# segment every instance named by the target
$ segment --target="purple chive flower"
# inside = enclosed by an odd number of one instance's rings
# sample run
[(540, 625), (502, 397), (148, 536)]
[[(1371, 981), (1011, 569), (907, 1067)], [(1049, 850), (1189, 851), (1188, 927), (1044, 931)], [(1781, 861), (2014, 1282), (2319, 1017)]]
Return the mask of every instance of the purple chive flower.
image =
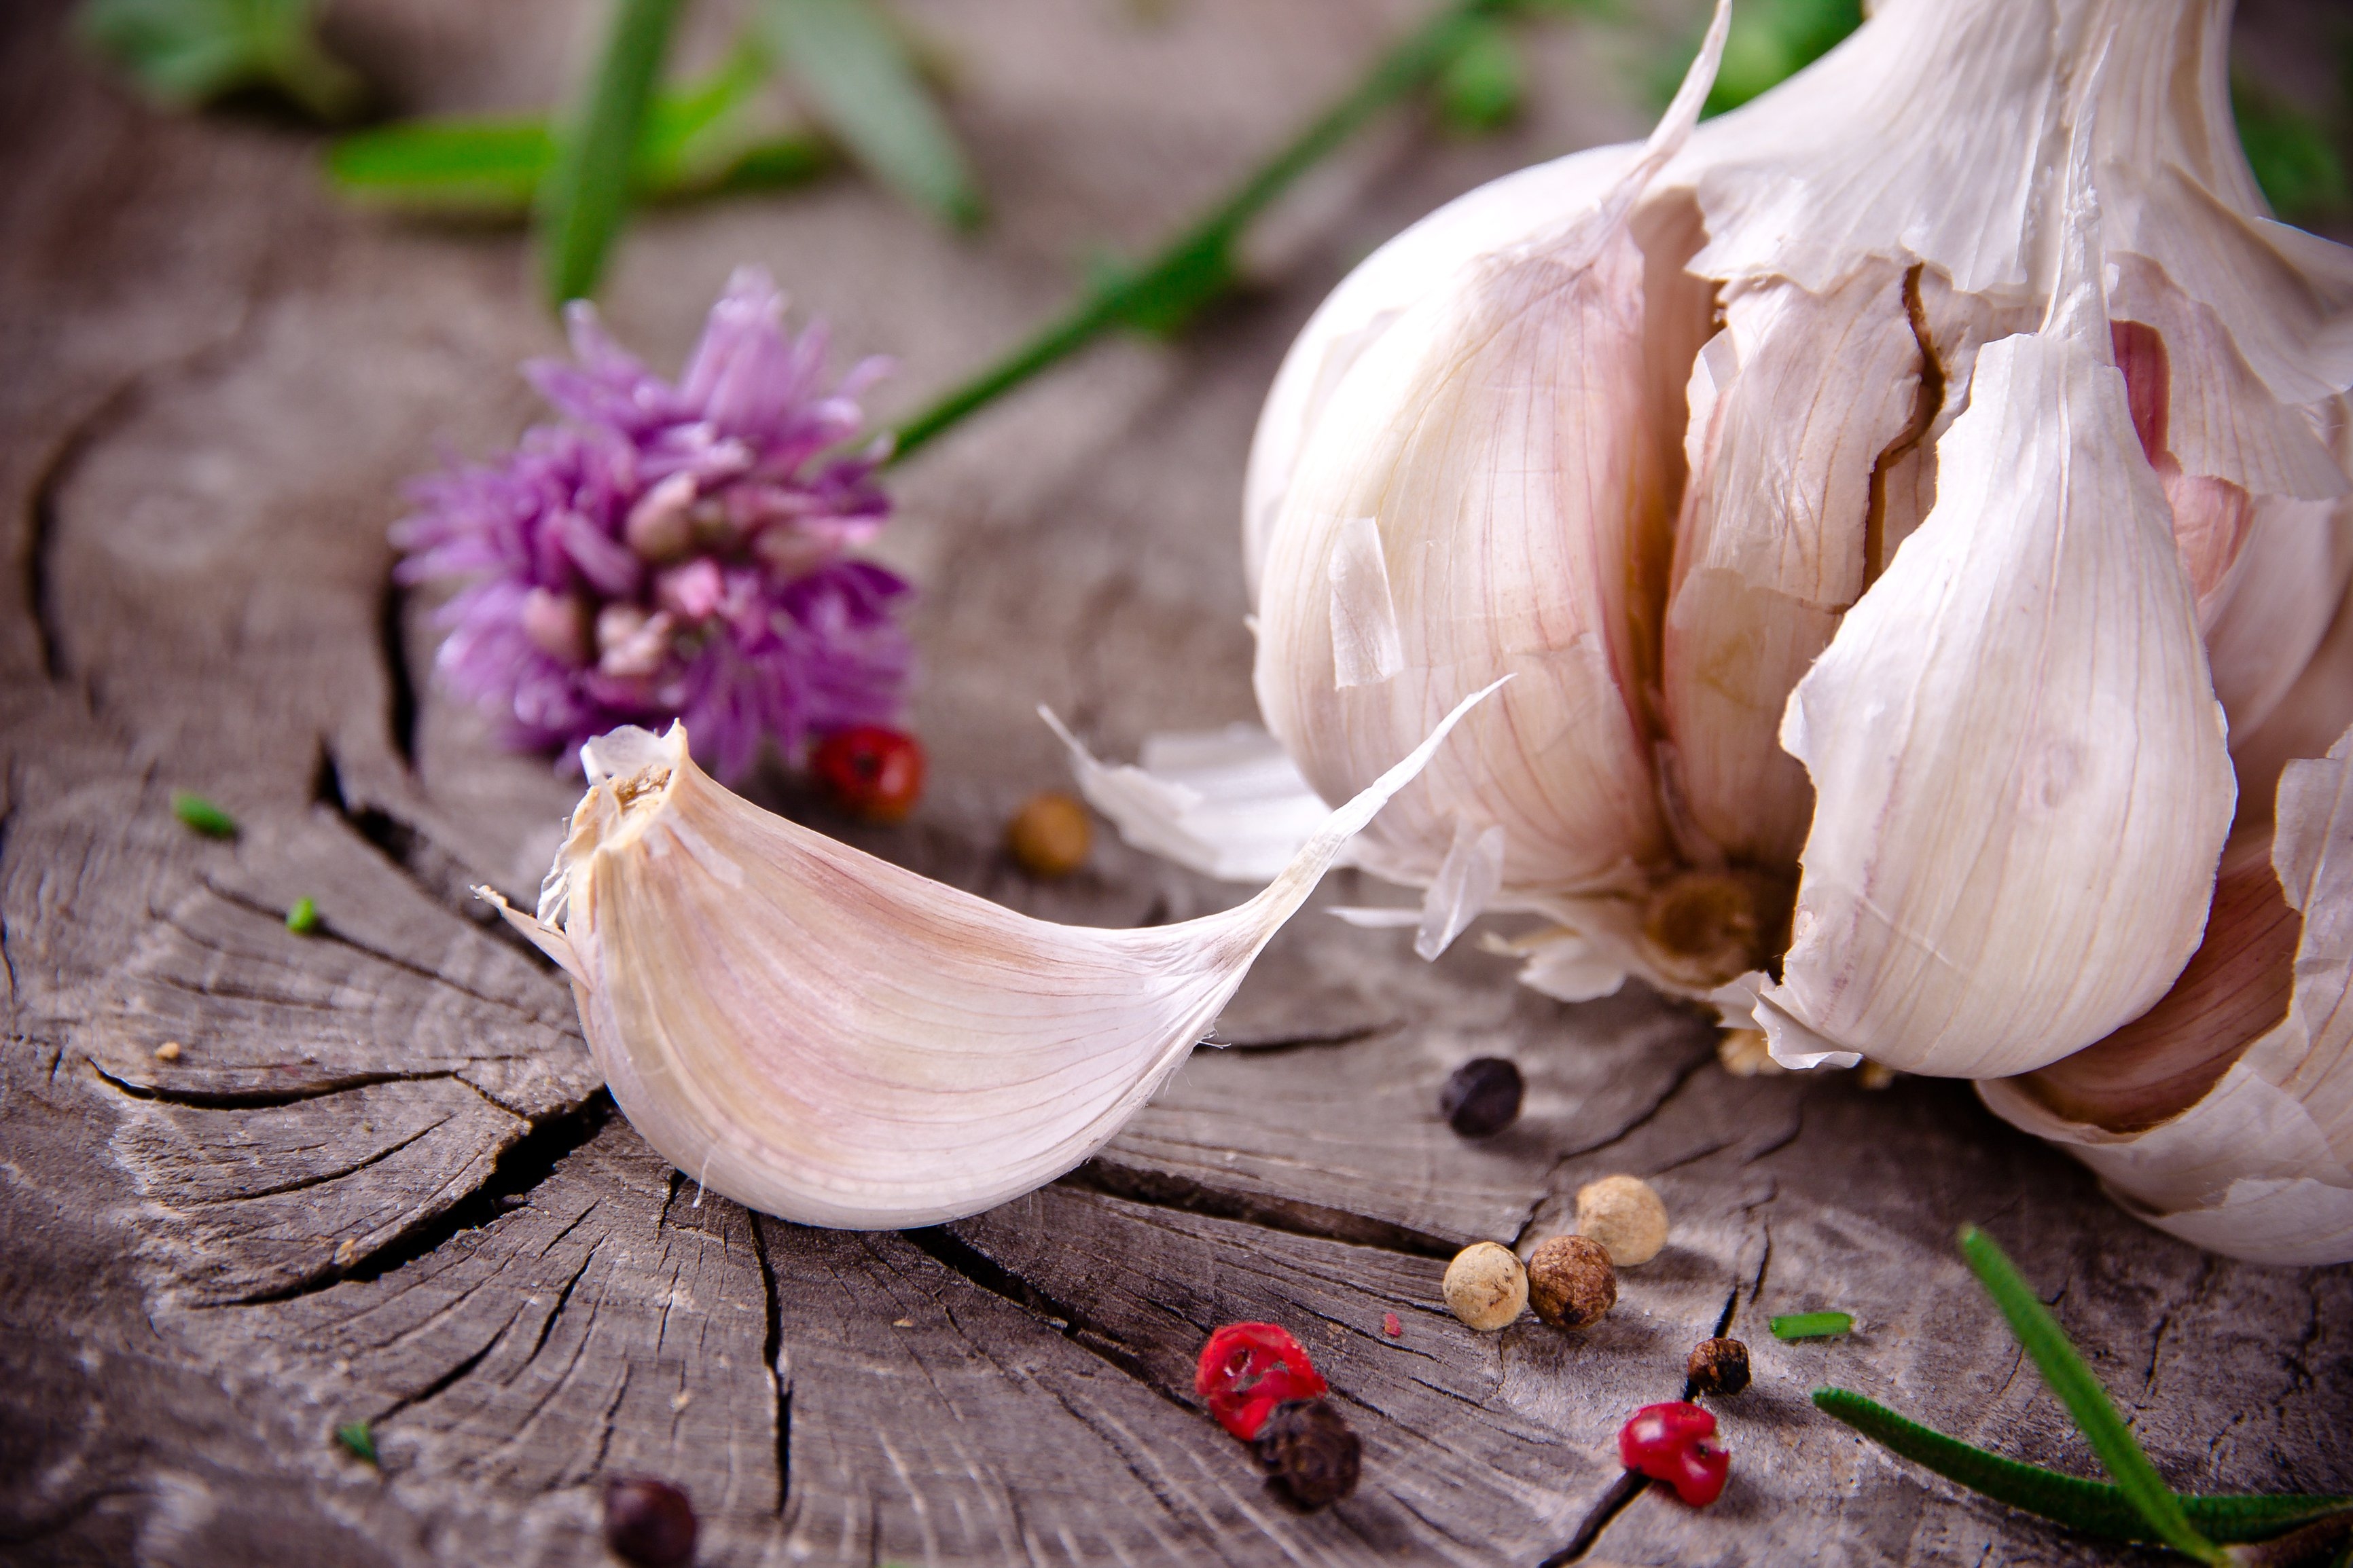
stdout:
[(584, 301), (566, 314), (575, 363), (533, 362), (524, 373), (562, 417), (527, 431), (514, 450), (492, 463), (448, 466), (411, 487), (417, 510), (393, 528), (397, 582), (462, 584), (437, 618), (448, 629), (436, 665), (448, 687), (494, 716), (518, 748), (566, 750), (620, 725), (685, 721), (696, 755), (723, 779), (742, 776), (768, 739), (797, 763), (812, 736), (897, 715), (912, 656), (893, 611), (910, 585), (876, 563), (845, 557), (882, 526), (890, 503), (872, 478), (882, 449), (828, 456), (861, 426), (858, 395), (888, 367), (879, 359), (860, 363), (828, 393), (820, 386), (828, 342), (821, 324), (791, 338), (783, 326), (785, 300), (765, 271), (744, 268), (730, 280), (677, 384), (664, 381), (611, 341)]

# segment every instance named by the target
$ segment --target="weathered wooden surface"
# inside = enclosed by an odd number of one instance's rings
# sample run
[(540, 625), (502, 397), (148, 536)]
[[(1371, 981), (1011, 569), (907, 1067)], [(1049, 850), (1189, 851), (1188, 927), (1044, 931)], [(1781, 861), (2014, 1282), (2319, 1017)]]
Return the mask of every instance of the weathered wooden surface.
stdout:
[[(1889, 1460), (1811, 1412), (1805, 1389), (1831, 1379), (2031, 1459), (2092, 1464), (1951, 1252), (1957, 1221), (1990, 1224), (2053, 1300), (2171, 1479), (2196, 1487), (2353, 1490), (2353, 1273), (2258, 1269), (2208, 1258), (2121, 1217), (2073, 1166), (1991, 1121), (1959, 1086), (1726, 1077), (1696, 1023), (1636, 995), (1570, 1008), (1524, 993), (1469, 943), (1437, 967), (1311, 911), (1279, 943), (1204, 1051), (1094, 1163), (1049, 1190), (959, 1225), (903, 1236), (814, 1233), (702, 1197), (609, 1110), (556, 978), (465, 900), (469, 879), (533, 886), (571, 791), (433, 692), (426, 607), (389, 592), (384, 530), (438, 437), (482, 454), (533, 416), (512, 363), (556, 345), (512, 236), (401, 224), (339, 207), (317, 190), (305, 137), (254, 119), (158, 120), (70, 57), (51, 4), (0, 17), (0, 1559), (20, 1563), (593, 1563), (596, 1478), (652, 1470), (693, 1489), (712, 1563), (1094, 1562), (1834, 1563), (2115, 1560)], [(1543, 60), (1545, 112), (1500, 144), (1370, 143), (1272, 226), (1270, 286), (1174, 348), (1116, 346), (1022, 394), (903, 472), (890, 554), (919, 578), (933, 795), (910, 826), (851, 834), (872, 848), (1030, 910), (1112, 924), (1177, 917), (1234, 896), (1109, 844), (1070, 886), (1025, 883), (993, 848), (1006, 813), (1062, 766), (1030, 709), (1050, 701), (1113, 756), (1153, 730), (1250, 711), (1235, 518), (1248, 426), (1283, 342), (1350, 256), (1489, 172), (1635, 128), (1605, 37), (1568, 37)], [(903, 402), (977, 362), (1056, 303), (1088, 244), (1138, 245), (1243, 167), (1414, 9), (1406, 2), (1176, 0), (1156, 23), (1112, 0), (917, 6), (958, 63), (958, 118), (997, 197), (998, 224), (977, 243), (949, 241), (854, 184), (654, 216), (627, 243), (608, 313), (658, 363), (674, 363), (729, 267), (759, 260), (833, 320), (845, 352), (899, 355)], [(1470, 1334), (1438, 1304), (1447, 1252), (1557, 1225), (1577, 1184), (1615, 1169), (1651, 1176), (1676, 1213), (1676, 1238), (1592, 1335)], [(1209, 1326), (1241, 1317), (1283, 1321), (1314, 1349), (1368, 1446), (1360, 1495), (1313, 1519), (1288, 1511), (1191, 1401), (1190, 1362)], [(522, 106), (554, 93), (584, 11), (554, 1), (373, 0), (337, 7), (347, 46), (418, 110)], [(1632, 1405), (1677, 1395), (1687, 1346), (1725, 1321), (1757, 1358), (1757, 1387), (1723, 1406), (1735, 1480), (1705, 1514), (1618, 1488), (1611, 1436)], [(1488, 1145), (1455, 1141), (1431, 1103), (1446, 1071), (1474, 1054), (1513, 1055), (1532, 1079), (1524, 1121)], [(1849, 1342), (1778, 1346), (1767, 1314), (1833, 1304), (1862, 1318)], [(168, 815), (173, 787), (207, 792), (247, 825), (234, 846), (198, 841)], [(374, 1422), (380, 1471), (329, 1442), (352, 1419)], [(280, 912), (313, 895), (326, 932), (293, 937)], [(776, 779), (769, 802), (851, 833)]]

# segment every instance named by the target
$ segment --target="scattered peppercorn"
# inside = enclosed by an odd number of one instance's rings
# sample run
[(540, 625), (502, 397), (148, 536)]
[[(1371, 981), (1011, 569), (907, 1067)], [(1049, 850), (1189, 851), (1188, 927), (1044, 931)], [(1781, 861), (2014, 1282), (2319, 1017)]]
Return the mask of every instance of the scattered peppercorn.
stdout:
[(1496, 1058), (1477, 1058), (1464, 1063), (1448, 1078), (1440, 1097), (1440, 1114), (1458, 1135), (1467, 1138), (1484, 1138), (1505, 1130), (1519, 1117), (1525, 1089), (1522, 1074), (1512, 1061)]
[(1007, 847), (1013, 859), (1027, 874), (1042, 879), (1058, 879), (1072, 873), (1085, 862), (1091, 847), (1092, 826), (1084, 805), (1067, 794), (1048, 791), (1029, 797), (1012, 818), (1007, 831)]
[(1394, 1339), (1402, 1338), (1403, 1325), (1398, 1314), (1393, 1311), (1384, 1312), (1383, 1324), (1383, 1331), (1386, 1336)]
[(369, 1423), (363, 1421), (353, 1421), (337, 1426), (333, 1434), (335, 1441), (354, 1456), (371, 1465), (380, 1464)]
[(235, 819), (220, 807), (204, 797), (187, 791), (177, 791), (171, 796), (173, 813), (184, 825), (206, 837), (227, 839), (237, 837), (238, 826)]
[(845, 809), (870, 821), (889, 824), (905, 819), (921, 794), (925, 768), (923, 748), (912, 736), (877, 725), (859, 725), (833, 732), (820, 743), (810, 761), (813, 771)]
[(1854, 1321), (1852, 1315), (1842, 1311), (1827, 1310), (1776, 1316), (1769, 1320), (1771, 1331), (1777, 1338), (1786, 1342), (1802, 1339), (1839, 1336), (1852, 1331)]
[(603, 1503), (606, 1542), (614, 1554), (636, 1568), (685, 1568), (692, 1563), (699, 1525), (688, 1493), (679, 1487), (656, 1479), (612, 1477), (606, 1480)]
[(1694, 1393), (1724, 1395), (1737, 1394), (1748, 1386), (1752, 1376), (1747, 1349), (1741, 1341), (1719, 1336), (1702, 1341), (1692, 1352), (1687, 1363), (1687, 1379)]
[(1526, 1265), (1528, 1302), (1546, 1323), (1565, 1331), (1581, 1331), (1595, 1322), (1614, 1305), (1617, 1295), (1615, 1271), (1606, 1248), (1589, 1237), (1561, 1234), (1548, 1238), (1536, 1247)]
[(287, 913), (285, 923), (288, 930), (297, 934), (311, 934), (319, 930), (322, 922), (313, 899), (307, 895), (296, 900)]
[(1628, 1469), (1669, 1484), (1683, 1502), (1694, 1507), (1706, 1506), (1721, 1495), (1728, 1471), (1730, 1455), (1714, 1440), (1717, 1422), (1711, 1413), (1693, 1404), (1679, 1402), (1643, 1406), (1622, 1427), (1620, 1436), (1620, 1460)]
[(167, 1040), (157, 1047), (153, 1053), (155, 1059), (164, 1063), (170, 1063), (177, 1060), (183, 1053), (184, 1047), (178, 1040)]
[(1626, 1268), (1651, 1261), (1664, 1247), (1670, 1227), (1666, 1207), (1655, 1190), (1637, 1177), (1619, 1173), (1585, 1185), (1576, 1194), (1577, 1232), (1599, 1242), (1608, 1252), (1614, 1267)]
[(1490, 1241), (1475, 1243), (1460, 1252), (1446, 1269), (1440, 1289), (1450, 1310), (1463, 1324), (1482, 1331), (1501, 1329), (1515, 1320), (1529, 1299), (1528, 1275), (1518, 1258), (1507, 1247)]
[(1751, 1028), (1737, 1028), (1725, 1031), (1717, 1041), (1718, 1060), (1726, 1071), (1738, 1078), (1778, 1075), (1788, 1070), (1771, 1058), (1767, 1039), (1761, 1030)]
[(1284, 1403), (1319, 1398), (1329, 1387), (1297, 1342), (1278, 1325), (1256, 1322), (1225, 1324), (1210, 1335), (1197, 1364), (1196, 1390), (1212, 1415), (1233, 1436), (1247, 1441), (1256, 1436), (1274, 1406)]
[(1252, 1444), (1253, 1454), (1277, 1487), (1301, 1509), (1313, 1510), (1350, 1496), (1357, 1484), (1361, 1465), (1361, 1441), (1327, 1399), (1289, 1400), (1272, 1408)]

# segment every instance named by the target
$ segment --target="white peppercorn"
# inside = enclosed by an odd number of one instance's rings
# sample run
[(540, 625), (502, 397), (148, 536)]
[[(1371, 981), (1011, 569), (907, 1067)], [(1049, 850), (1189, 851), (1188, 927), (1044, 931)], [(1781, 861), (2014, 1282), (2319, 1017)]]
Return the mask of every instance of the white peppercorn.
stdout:
[(1663, 1201), (1648, 1184), (1632, 1175), (1618, 1174), (1587, 1184), (1577, 1194), (1577, 1232), (1599, 1243), (1608, 1252), (1614, 1267), (1622, 1268), (1641, 1265), (1655, 1258), (1668, 1240), (1669, 1218)]
[(1528, 1275), (1516, 1256), (1509, 1248), (1493, 1242), (1478, 1242), (1461, 1251), (1447, 1267), (1441, 1289), (1450, 1310), (1466, 1325), (1482, 1331), (1503, 1328), (1516, 1319), (1528, 1300)]

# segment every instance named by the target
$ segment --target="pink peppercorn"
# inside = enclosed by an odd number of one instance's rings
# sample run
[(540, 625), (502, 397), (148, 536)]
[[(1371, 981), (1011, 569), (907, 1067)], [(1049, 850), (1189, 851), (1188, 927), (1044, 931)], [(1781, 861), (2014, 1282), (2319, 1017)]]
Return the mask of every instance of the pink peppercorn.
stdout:
[(1671, 1485), (1683, 1502), (1701, 1508), (1717, 1500), (1725, 1486), (1730, 1455), (1714, 1440), (1717, 1422), (1711, 1413), (1694, 1404), (1677, 1402), (1643, 1406), (1624, 1425), (1620, 1435), (1620, 1459), (1629, 1469)]

